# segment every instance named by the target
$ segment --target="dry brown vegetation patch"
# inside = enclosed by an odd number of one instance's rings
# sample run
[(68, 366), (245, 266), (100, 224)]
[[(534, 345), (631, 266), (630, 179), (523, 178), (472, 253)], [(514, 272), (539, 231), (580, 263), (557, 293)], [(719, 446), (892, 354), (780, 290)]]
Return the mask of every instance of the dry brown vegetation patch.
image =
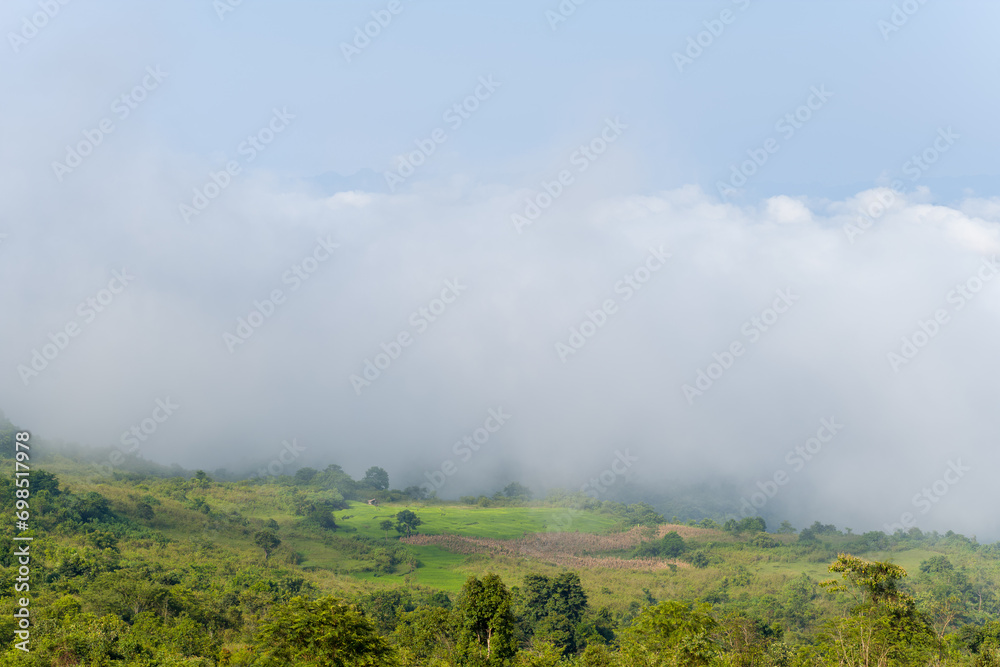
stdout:
[(727, 537), (725, 532), (718, 530), (708, 529), (678, 524), (663, 524), (658, 527), (658, 537), (662, 537), (671, 531), (675, 531), (684, 539), (696, 538), (711, 539), (718, 539)]
[(686, 563), (663, 559), (631, 559), (609, 556), (596, 556), (591, 554), (616, 550), (630, 549), (639, 544), (650, 531), (637, 527), (626, 532), (608, 535), (599, 535), (571, 532), (533, 533), (517, 539), (507, 540), (449, 535), (418, 535), (401, 539), (405, 543), (416, 545), (435, 545), (458, 554), (479, 554), (484, 553), (538, 559), (570, 567), (657, 570), (667, 569), (672, 565), (680, 567), (691, 567)]

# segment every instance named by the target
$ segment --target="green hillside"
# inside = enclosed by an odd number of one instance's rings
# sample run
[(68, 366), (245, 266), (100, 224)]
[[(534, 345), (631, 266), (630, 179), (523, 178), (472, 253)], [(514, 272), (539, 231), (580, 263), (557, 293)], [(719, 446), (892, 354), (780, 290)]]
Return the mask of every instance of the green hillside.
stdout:
[[(219, 481), (204, 473), (160, 469), (122, 470), (101, 478), (86, 457), (31, 451), (30, 475), (16, 477), (9, 427), (4, 433), (3, 522), (6, 536), (33, 537), (30, 542), (7, 539), (1, 556), (4, 652), (1, 665), (183, 665), (362, 664), (447, 665), (859, 664), (858, 646), (877, 645), (891, 665), (998, 665), (1000, 548), (950, 533), (847, 534), (819, 523), (801, 531), (769, 532), (761, 519), (669, 525), (646, 504), (628, 505), (565, 494), (532, 501), (518, 484), (499, 494), (446, 503), (391, 489), (379, 468), (354, 481), (337, 466), (264, 479)], [(30, 543), (30, 590), (20, 592), (18, 550)], [(24, 594), (31, 595), (29, 628), (14, 617)], [(16, 525), (19, 498), (29, 507), (28, 531)], [(826, 580), (844, 581), (844, 592), (819, 585)], [(840, 559), (840, 573), (829, 568), (844, 552), (864, 560)], [(23, 477), (30, 479), (29, 494), (17, 495)], [(495, 637), (486, 660), (484, 637)], [(346, 645), (368, 647), (352, 655)], [(337, 636), (319, 630), (338, 627)]]

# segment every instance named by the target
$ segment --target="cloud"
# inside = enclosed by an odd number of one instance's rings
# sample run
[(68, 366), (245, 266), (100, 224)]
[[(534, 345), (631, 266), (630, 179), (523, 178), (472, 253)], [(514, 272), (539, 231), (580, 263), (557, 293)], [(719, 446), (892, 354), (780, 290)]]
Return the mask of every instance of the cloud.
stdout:
[(770, 198), (767, 201), (767, 215), (777, 222), (786, 224), (806, 222), (810, 221), (811, 217), (811, 213), (804, 203), (783, 195)]
[[(912, 510), (921, 526), (997, 535), (992, 508), (1000, 498), (984, 471), (996, 465), (994, 391), (999, 282), (984, 278), (960, 307), (949, 297), (976, 277), (998, 248), (996, 201), (971, 199), (952, 209), (902, 194), (852, 242), (845, 230), (886, 190), (874, 189), (837, 202), (774, 196), (757, 206), (722, 203), (694, 186), (640, 195), (578, 194), (557, 202), (519, 235), (510, 218), (523, 207), (524, 191), (460, 178), (443, 187), (423, 182), (400, 194), (348, 191), (325, 197), (261, 171), (241, 174), (188, 225), (177, 211), (215, 165), (188, 165), (178, 160), (83, 168), (61, 187), (9, 188), (2, 194), (19, 216), (4, 221), (0, 297), (6, 316), (0, 359), (6, 377), (0, 403), (13, 421), (42, 435), (93, 444), (112, 444), (168, 397), (181, 407), (137, 451), (147, 458), (194, 468), (254, 468), (278, 456), (284, 439), (298, 438), (304, 466), (338, 462), (358, 476), (371, 464), (386, 467), (396, 487), (421, 483), (448, 458), (462, 464), (439, 493), (452, 497), (517, 480), (535, 485), (577, 488), (606, 468), (622, 447), (641, 460), (629, 482), (659, 489), (678, 480), (726, 478), (747, 498), (778, 470), (792, 471), (786, 454), (815, 434), (821, 419), (836, 418), (845, 427), (767, 503), (767, 511), (802, 523), (816, 518), (873, 530)], [(956, 457), (974, 468), (924, 515), (911, 500)], [(511, 415), (505, 426), (464, 460), (454, 444), (481, 427), (489, 410), (501, 408)], [(26, 385), (17, 371), (71, 322), (81, 329)], [(79, 309), (124, 268), (136, 278), (89, 322)], [(949, 318), (914, 356), (894, 369), (889, 359), (942, 309)], [(662, 246), (671, 256), (654, 271), (650, 253)], [(364, 377), (367, 362), (377, 370), (359, 392), (351, 376)], [(702, 371), (711, 385), (689, 401)], [(723, 365), (734, 342), (744, 351)]]

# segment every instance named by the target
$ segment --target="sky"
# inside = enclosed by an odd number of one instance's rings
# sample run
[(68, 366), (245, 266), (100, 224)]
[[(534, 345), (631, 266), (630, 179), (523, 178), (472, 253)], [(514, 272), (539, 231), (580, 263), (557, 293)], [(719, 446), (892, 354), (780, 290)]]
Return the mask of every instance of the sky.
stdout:
[(372, 464), (386, 468), (395, 487), (424, 484), (443, 498), (494, 491), (515, 480), (542, 492), (557, 485), (601, 498), (723, 479), (735, 492), (731, 514), (759, 513), (803, 527), (816, 519), (867, 531), (902, 524), (997, 539), (996, 417), (1000, 225), (995, 26), (1000, 7), (988, 2), (881, 1), (451, 2), (392, 0), (353, 3), (184, 0), (168, 3), (11, 0), (0, 11), (0, 306), (0, 407), (14, 423), (53, 440), (119, 448), (160, 463), (241, 472), (339, 464), (358, 477)]

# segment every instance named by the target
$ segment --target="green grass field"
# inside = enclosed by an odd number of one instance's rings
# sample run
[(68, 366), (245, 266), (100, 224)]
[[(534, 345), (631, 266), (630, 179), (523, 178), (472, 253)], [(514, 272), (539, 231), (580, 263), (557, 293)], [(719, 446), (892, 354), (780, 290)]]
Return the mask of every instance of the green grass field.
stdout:
[(401, 572), (389, 575), (366, 572), (356, 572), (351, 575), (360, 580), (379, 585), (392, 587), (407, 584), (417, 584), (434, 589), (439, 589), (454, 593), (460, 591), (464, 583), (470, 575), (480, 573), (464, 567), (467, 556), (456, 554), (435, 546), (412, 546), (412, 550), (417, 554), (419, 564), (417, 569), (411, 573)]
[(359, 535), (374, 537), (384, 537), (385, 533), (379, 529), (379, 523), (386, 519), (393, 519), (397, 513), (405, 509), (415, 512), (424, 523), (417, 528), (420, 533), (430, 535), (451, 534), (475, 537), (502, 539), (521, 538), (525, 533), (544, 532), (561, 527), (573, 531), (598, 534), (610, 532), (616, 524), (616, 519), (609, 515), (583, 511), (573, 513), (571, 521), (567, 519), (567, 510), (562, 508), (509, 507), (487, 508), (470, 505), (425, 505), (419, 504), (370, 506), (352, 501), (350, 508), (334, 513), (339, 526), (356, 530)]

